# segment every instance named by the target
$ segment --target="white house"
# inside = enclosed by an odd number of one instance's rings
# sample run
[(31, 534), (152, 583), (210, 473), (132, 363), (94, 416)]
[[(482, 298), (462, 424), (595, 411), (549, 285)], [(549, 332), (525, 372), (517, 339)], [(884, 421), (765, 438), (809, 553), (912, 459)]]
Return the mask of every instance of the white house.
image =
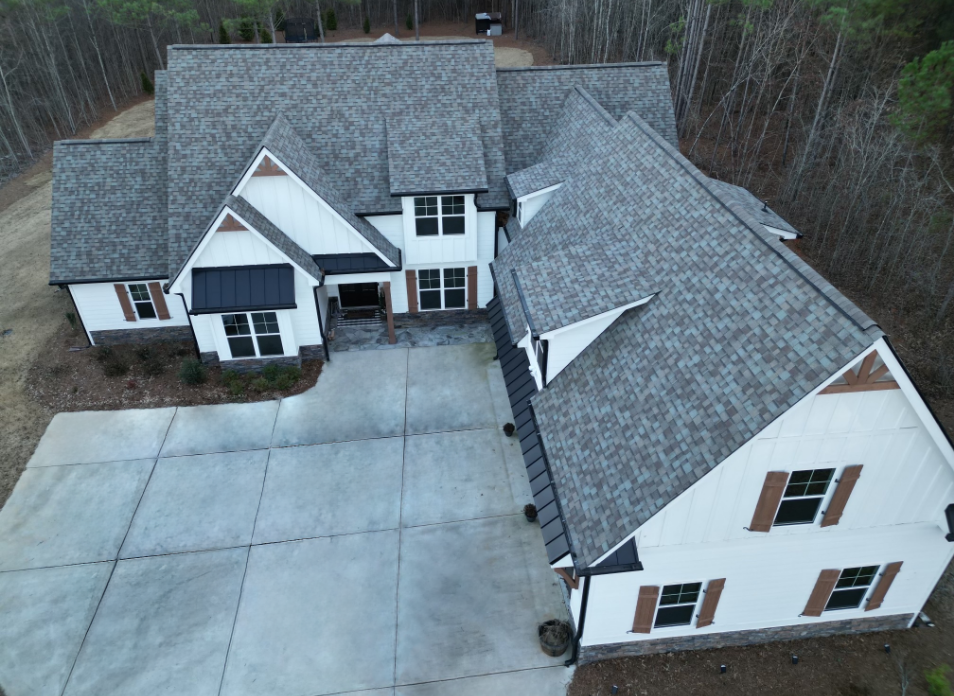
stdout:
[(576, 634), (573, 656), (581, 659), (910, 626), (954, 552), (954, 449), (876, 324), (783, 245), (799, 232), (744, 189), (707, 178), (679, 153), (666, 70), (662, 63), (494, 69), (492, 45), (483, 41), (411, 43), (170, 47), (168, 69), (156, 75), (156, 137), (136, 140), (63, 142), (55, 148), (51, 282), (68, 287), (92, 344), (193, 339), (201, 359), (239, 369), (325, 356), (331, 307), (364, 308), (382, 303), (392, 334), (396, 315), (488, 310), (550, 564), (563, 580)]

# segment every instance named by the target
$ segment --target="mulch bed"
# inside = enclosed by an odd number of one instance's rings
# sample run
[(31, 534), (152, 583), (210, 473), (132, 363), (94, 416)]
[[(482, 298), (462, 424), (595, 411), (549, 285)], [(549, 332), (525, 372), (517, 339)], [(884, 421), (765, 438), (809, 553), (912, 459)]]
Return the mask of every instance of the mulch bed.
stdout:
[[(323, 365), (321, 360), (304, 361), (299, 376), (286, 370), (268, 380), (257, 374), (236, 376), (232, 373), (223, 381), (223, 370), (218, 367), (207, 367), (205, 383), (195, 385), (184, 384), (178, 375), (183, 363), (196, 355), (191, 342), (162, 343), (139, 346), (90, 347), (81, 328), (73, 329), (65, 319), (47, 349), (41, 352), (28, 374), (26, 390), (38, 403), (54, 412), (258, 402), (299, 394), (315, 385)], [(282, 380), (294, 382), (290, 387), (281, 390)]]

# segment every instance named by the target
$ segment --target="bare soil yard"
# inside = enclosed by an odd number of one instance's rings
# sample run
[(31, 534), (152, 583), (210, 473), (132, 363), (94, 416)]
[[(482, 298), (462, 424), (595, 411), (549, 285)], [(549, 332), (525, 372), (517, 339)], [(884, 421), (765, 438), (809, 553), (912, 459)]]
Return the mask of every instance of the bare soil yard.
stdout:
[[(53, 336), (66, 324), (65, 313), (73, 310), (68, 293), (49, 286), (49, 261), (52, 151), (29, 170), (0, 189), (0, 259), (4, 260), (0, 280), (0, 505), (7, 498), (54, 412), (31, 399), (26, 390), (27, 377), (32, 363), (41, 352), (51, 349)], [(154, 125), (154, 103), (150, 100), (138, 103), (76, 136), (98, 138), (152, 136)]]

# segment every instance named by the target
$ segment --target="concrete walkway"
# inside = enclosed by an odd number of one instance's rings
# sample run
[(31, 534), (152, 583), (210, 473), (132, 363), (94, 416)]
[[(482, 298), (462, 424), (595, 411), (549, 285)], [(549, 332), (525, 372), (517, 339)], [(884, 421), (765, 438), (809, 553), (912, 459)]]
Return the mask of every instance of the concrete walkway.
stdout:
[(0, 681), (8, 696), (113, 696), (137, 694), (188, 696), (313, 696), (344, 693), (379, 696), (563, 694), (572, 672), (538, 650), (537, 622), (566, 615), (555, 574), (548, 568), (538, 528), (525, 522), (520, 508), (531, 499), (517, 442), (503, 436), (499, 427), (511, 418), (502, 377), (490, 344), (336, 353), (313, 390), (284, 400), (257, 404), (60, 414), (52, 422), (0, 517)]

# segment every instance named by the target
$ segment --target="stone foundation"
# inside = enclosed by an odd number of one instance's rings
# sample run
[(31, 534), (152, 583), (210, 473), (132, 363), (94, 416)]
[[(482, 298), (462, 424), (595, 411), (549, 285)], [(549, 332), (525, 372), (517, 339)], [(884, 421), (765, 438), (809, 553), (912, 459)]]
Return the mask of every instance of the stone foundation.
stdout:
[(474, 310), (447, 310), (422, 312), (415, 314), (393, 314), (395, 329), (453, 326), (466, 326), (474, 324), (485, 324), (489, 323), (488, 312), (486, 308)]
[(161, 342), (169, 342), (194, 341), (190, 325), (178, 326), (159, 327), (145, 328), (134, 328), (105, 331), (90, 331), (94, 344), (99, 345), (142, 344)]
[(221, 361), (217, 352), (204, 352), (199, 355), (202, 363), (211, 366), (219, 366), (226, 370), (230, 370), (242, 374), (260, 370), (269, 365), (301, 367), (303, 361), (318, 359), (324, 359), (324, 347), (320, 345), (301, 346), (298, 356), (289, 356), (258, 358), (249, 358), (225, 361)]
[(901, 629), (908, 627), (913, 618), (912, 614), (870, 617), (838, 621), (830, 621), (753, 630), (678, 636), (621, 643), (580, 647), (579, 665), (607, 659), (691, 650), (697, 650), (749, 645), (761, 643), (793, 640), (837, 635)]

